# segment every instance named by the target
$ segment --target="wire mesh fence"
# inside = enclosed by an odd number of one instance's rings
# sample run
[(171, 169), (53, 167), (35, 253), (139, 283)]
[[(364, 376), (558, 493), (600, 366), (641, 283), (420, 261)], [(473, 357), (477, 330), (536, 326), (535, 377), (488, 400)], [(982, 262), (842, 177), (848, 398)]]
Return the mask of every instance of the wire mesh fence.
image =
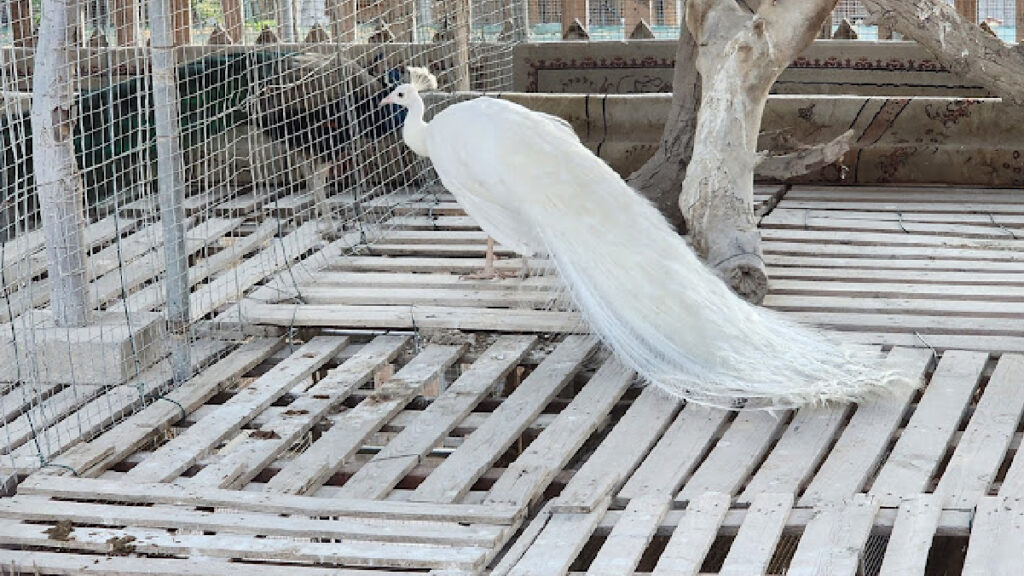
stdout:
[[(508, 90), (511, 86), (511, 46), (526, 34), (513, 30), (515, 14), (506, 3), (413, 0), (381, 3), (236, 1), (208, 2), (97, 0), (86, 2), (11, 0), (4, 4), (0, 53), (0, 290), (0, 464), (19, 472), (50, 464), (53, 457), (154, 402), (168, 402), (166, 392), (225, 353), (232, 342), (245, 338), (243, 321), (230, 322), (234, 302), (257, 286), (285, 292), (297, 274), (313, 272), (322, 262), (321, 250), (343, 254), (357, 249), (385, 229), (396, 208), (429, 192), (435, 179), (427, 163), (411, 154), (399, 140), (404, 110), (378, 104), (405, 76), (405, 65), (429, 66), (440, 78), (443, 90)], [(199, 328), (220, 317), (216, 337)]]

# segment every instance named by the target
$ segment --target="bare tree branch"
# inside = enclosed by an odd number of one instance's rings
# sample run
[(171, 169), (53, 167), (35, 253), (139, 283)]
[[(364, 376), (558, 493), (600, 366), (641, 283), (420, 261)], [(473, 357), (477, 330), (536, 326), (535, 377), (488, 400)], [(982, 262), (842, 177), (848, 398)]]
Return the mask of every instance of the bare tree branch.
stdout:
[(960, 17), (954, 8), (941, 0), (863, 0), (863, 4), (875, 21), (891, 28), (916, 41), (932, 53), (944, 67), (966, 79), (984, 86), (1007, 101), (1020, 105), (1024, 103), (1024, 47), (1007, 44)]
[(810, 146), (789, 154), (775, 155), (762, 154), (755, 168), (756, 175), (765, 178), (784, 180), (805, 174), (836, 162), (841, 159), (850, 148), (855, 138), (855, 131), (851, 129), (829, 142), (815, 146)]

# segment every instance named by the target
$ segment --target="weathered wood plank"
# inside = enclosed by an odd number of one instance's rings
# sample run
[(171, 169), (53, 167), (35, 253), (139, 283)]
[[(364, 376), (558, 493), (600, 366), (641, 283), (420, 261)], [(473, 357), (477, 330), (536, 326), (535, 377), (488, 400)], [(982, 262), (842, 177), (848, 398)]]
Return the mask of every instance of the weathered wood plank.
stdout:
[[(974, 298), (966, 294), (960, 299), (905, 298), (897, 295), (875, 297), (819, 296), (803, 294), (799, 295), (767, 295), (763, 305), (776, 309), (797, 314), (817, 314), (830, 315), (827, 321), (841, 325), (861, 325), (892, 328), (924, 326), (912, 316), (926, 315), (933, 317), (945, 315), (963, 317), (946, 323), (944, 327), (972, 332), (986, 332), (991, 318), (1003, 319), (1000, 324), (991, 327), (993, 331), (1012, 332), (1004, 322), (1010, 318), (1018, 321), (1024, 314), (1024, 306), (1019, 302), (987, 300), (982, 295)], [(965, 329), (976, 318), (983, 318), (981, 326), (971, 330)], [(1018, 330), (1015, 334), (1023, 334), (1024, 330)]]
[[(943, 271), (887, 269), (800, 267), (773, 266), (768, 268), (771, 283), (776, 279), (843, 281), (854, 287), (857, 283), (884, 283), (905, 286), (936, 285), (949, 289), (953, 287), (992, 286), (1002, 285), (1017, 286), (1024, 286), (1024, 272)], [(358, 272), (351, 275), (358, 276)]]
[(674, 494), (696, 467), (730, 413), (726, 411), (701, 406), (694, 404), (687, 404), (661, 438), (620, 491), (618, 496), (630, 499), (646, 494)]
[(163, 446), (146, 460), (128, 472), (125, 478), (133, 482), (165, 482), (174, 479), (214, 446), (239, 429), (254, 416), (268, 406), (277, 398), (304, 380), (326, 363), (342, 348), (348, 343), (348, 338), (320, 336), (313, 339), (298, 349), (287, 359), (279, 364), (228, 400), (221, 408), (195, 424)]
[(814, 244), (818, 242), (843, 245), (884, 246), (892, 248), (915, 247), (924, 247), (940, 249), (952, 249), (956, 248), (994, 250), (1011, 250), (1020, 249), (1024, 241), (1014, 239), (1004, 234), (998, 239), (967, 237), (952, 234), (943, 236), (931, 234), (893, 233), (883, 233), (837, 230), (808, 230), (787, 228), (789, 229), (762, 229), (761, 234), (767, 244), (809, 242)]
[[(880, 461), (908, 406), (912, 393), (909, 389), (895, 390), (891, 396), (866, 401), (859, 404), (851, 420), (803, 495), (799, 500), (800, 506), (812, 506), (822, 502), (841, 500), (862, 489)], [(886, 359), (887, 368), (900, 371), (913, 380), (921, 378), (932, 361), (931, 351), (902, 348), (898, 348), (891, 351)]]
[[(28, 424), (24, 430), (28, 437), (39, 437), (41, 442), (26, 442), (10, 451), (10, 461), (17, 467), (39, 467), (41, 448), (43, 458), (52, 459), (81, 441), (98, 434), (132, 410), (140, 406), (148, 395), (158, 391), (172, 381), (173, 376), (169, 362), (165, 359), (144, 371), (126, 384), (110, 388), (104, 387), (80, 386), (76, 396), (71, 393), (62, 406), (62, 418), (37, 420), (34, 425)], [(192, 344), (192, 370), (199, 371), (227, 347), (226, 343), (218, 341), (198, 340)], [(47, 409), (52, 407), (47, 402)]]
[(583, 327), (583, 320), (575, 313), (551, 311), (513, 310), (471, 307), (454, 309), (442, 306), (371, 306), (266, 304), (246, 299), (239, 303), (242, 317), (252, 323), (290, 327), (315, 327), (380, 328), (394, 329), (437, 328), (468, 330), (484, 330), (504, 332), (573, 332)]
[(620, 486), (643, 459), (654, 444), (660, 439), (679, 409), (680, 402), (678, 398), (664, 393), (657, 386), (647, 386), (597, 448), (575, 474), (560, 494), (556, 511), (563, 512), (589, 512), (607, 494), (609, 481), (613, 491)]
[(1024, 512), (1021, 508), (1019, 500), (1011, 500), (998, 497), (984, 497), (979, 499), (969, 540), (967, 552), (962, 572), (963, 576), (1015, 576), (1020, 573), (1020, 567), (1024, 562), (1024, 548), (1021, 543), (1024, 532)]
[(564, 574), (586, 544), (608, 506), (607, 499), (589, 514), (552, 514), (546, 525), (533, 544), (510, 571), (508, 576), (534, 576), (538, 574), (548, 574), (555, 575)]
[(325, 498), (219, 489), (206, 487), (193, 488), (166, 483), (146, 484), (97, 479), (49, 476), (34, 474), (25, 479), (19, 486), (19, 494), (123, 503), (153, 504), (217, 508), (286, 515), (313, 516), (343, 516), (399, 520), (423, 520), (510, 525), (517, 519), (521, 511), (515, 508), (501, 505), (436, 504), (430, 503), (379, 501), (360, 499)]
[(587, 576), (632, 576), (662, 519), (670, 507), (671, 501), (667, 494), (640, 497), (630, 502), (593, 560)]
[(428, 383), (441, 376), (448, 367), (455, 363), (464, 351), (464, 346), (451, 346), (429, 345), (397, 373), (386, 381), (374, 396), (346, 413), (346, 417), (326, 431), (312, 445), (282, 468), (264, 487), (267, 492), (298, 494), (312, 493), (318, 488), (357, 450), (362, 446), (369, 435), (376, 431), (391, 417), (405, 406)]
[(70, 521), (74, 523), (110, 527), (126, 526), (216, 532), (220, 534), (241, 534), (301, 538), (322, 538), (361, 541), (490, 547), (498, 544), (503, 531), (503, 527), (483, 524), (466, 526), (451, 522), (409, 520), (384, 522), (373, 519), (346, 518), (338, 520), (248, 512), (218, 511), (214, 512), (198, 511), (188, 507), (149, 507), (57, 501), (44, 497), (20, 495), (0, 500), (0, 516), (7, 520), (13, 519), (43, 522)]
[(879, 576), (924, 576), (928, 557), (942, 509), (941, 499), (935, 496), (921, 494), (905, 500), (900, 503), (895, 523), (893, 527), (880, 571)]
[(286, 409), (276, 412), (274, 416), (259, 423), (260, 434), (249, 434), (239, 442), (232, 442), (233, 448), (218, 461), (205, 467), (190, 479), (178, 479), (193, 486), (203, 485), (222, 488), (243, 486), (284, 451), (294, 444), (316, 424), (347, 398), (352, 391), (367, 381), (396, 356), (408, 338), (403, 336), (382, 335), (376, 338), (295, 398)]
[(523, 290), (515, 287), (504, 290), (494, 289), (462, 289), (458, 287), (434, 288), (399, 288), (377, 287), (373, 288), (321, 287), (315, 285), (302, 287), (303, 303), (311, 305), (376, 305), (380, 306), (413, 305), (456, 307), (498, 307), (544, 309), (565, 309), (568, 302), (558, 305), (559, 294), (547, 291)]
[(697, 497), (706, 492), (717, 492), (732, 494), (738, 490), (767, 452), (783, 424), (785, 416), (762, 411), (749, 411), (739, 413), (709, 454), (686, 483), (676, 497), (676, 501), (686, 501)]
[(764, 241), (764, 254), (777, 255), (831, 257), (876, 258), (919, 260), (947, 259), (952, 260), (969, 260), (988, 263), (1011, 263), (1018, 264), (1024, 261), (1024, 253), (1018, 246), (1012, 245), (997, 247), (958, 248), (909, 246), (833, 244), (818, 242), (800, 242)]
[(585, 386), (555, 419), (504, 472), (488, 493), (484, 503), (506, 503), (526, 506), (539, 496), (554, 477), (569, 461), (600, 424), (634, 379), (634, 372), (615, 359), (610, 359), (603, 364)]
[(596, 347), (596, 340), (581, 336), (569, 336), (544, 360), (492, 414), (486, 423), (467, 438), (459, 448), (439, 465), (436, 470), (421, 483), (410, 497), (410, 501), (454, 502), (463, 496), (480, 476), (522, 432), (568, 381), (582, 368), (582, 364)]
[(458, 424), (497, 383), (508, 374), (535, 343), (535, 338), (523, 336), (506, 336), (499, 339), (439, 397), (424, 410), (351, 478), (342, 487), (338, 496), (352, 498), (382, 498), (450, 431)]
[(986, 353), (949, 351), (942, 357), (915, 411), (873, 483), (870, 492), (877, 497), (882, 505), (895, 506), (904, 498), (924, 492), (950, 445), (975, 388), (980, 380), (988, 357)]
[(878, 502), (868, 495), (858, 494), (848, 501), (826, 504), (819, 508), (803, 533), (786, 576), (856, 576), (873, 521), (879, 507)]
[[(159, 557), (88, 555), (65, 552), (53, 552), (0, 549), (0, 564), (14, 571), (50, 575), (77, 576), (126, 576), (130, 575), (163, 576), (237, 576), (241, 573), (250, 576), (281, 576), (281, 566), (276, 564), (226, 562), (218, 561), (207, 558), (165, 558)], [(409, 576), (407, 571), (374, 570), (370, 572), (358, 569), (326, 568), (298, 565), (289, 565), (288, 576)]]
[(222, 387), (229, 384), (277, 351), (284, 343), (279, 339), (261, 339), (244, 344), (222, 360), (204, 370), (181, 386), (165, 394), (170, 402), (155, 402), (131, 416), (95, 440), (77, 446), (55, 460), (61, 467), (46, 468), (47, 473), (67, 474), (72, 469), (79, 476), (98, 476), (110, 466), (136, 450), (149, 439), (182, 417), (180, 406), (188, 413), (200, 406)]
[[(484, 258), (442, 258), (396, 257), (384, 258), (372, 256), (351, 256), (330, 261), (326, 269), (328, 271), (379, 271), (466, 274), (481, 270), (484, 264)], [(512, 272), (519, 272), (523, 266), (523, 258), (504, 258), (496, 261), (494, 265), (497, 270)], [(527, 258), (530, 273), (541, 273), (553, 268), (548, 259), (538, 258)]]
[(718, 533), (719, 529), (729, 509), (730, 499), (729, 495), (718, 493), (708, 493), (692, 500), (674, 530), (653, 571), (652, 576), (696, 576)]
[(794, 501), (793, 495), (789, 493), (780, 494), (760, 493), (755, 497), (733, 542), (719, 572), (720, 576), (745, 576), (765, 573), (775, 551), (776, 545), (785, 525)]
[[(805, 280), (776, 278), (770, 281), (771, 292), (776, 295), (787, 295), (791, 298), (796, 295), (808, 295), (824, 297), (860, 298), (871, 299), (904, 297), (923, 300), (966, 299), (985, 301), (1002, 301), (1011, 302), (1024, 298), (1024, 286), (991, 285), (987, 283), (979, 285), (965, 284), (919, 284), (904, 282), (866, 281), (862, 278), (857, 281), (841, 280)], [(984, 281), (987, 275), (971, 275), (975, 282)]]
[(779, 440), (772, 449), (738, 499), (738, 503), (752, 503), (760, 493), (787, 493), (796, 495), (808, 480), (822, 459), (851, 408), (849, 405), (835, 406), (805, 406), (798, 411)]
[[(930, 258), (899, 257), (883, 254), (874, 255), (855, 252), (851, 254), (841, 255), (817, 254), (778, 254), (766, 253), (764, 258), (767, 265), (774, 267), (816, 267), (839, 268), (850, 270), (910, 270), (939, 272), (1019, 273), (1024, 270), (1024, 263), (1011, 261), (994, 261), (990, 260), (941, 258), (935, 255)], [(923, 250), (922, 253), (930, 253), (930, 250)]]
[(959, 443), (936, 486), (935, 493), (944, 497), (944, 505), (957, 508), (969, 508), (974, 506), (981, 497), (985, 496), (1000, 467), (1013, 434), (1024, 411), (1024, 386), (1020, 385), (1024, 375), (1024, 356), (1007, 354), (1001, 357), (994, 371)]
[(53, 549), (107, 553), (112, 552), (111, 540), (122, 543), (127, 536), (135, 554), (153, 554), (202, 555), (219, 558), (262, 559), (275, 559), (303, 562), (327, 562), (353, 566), (417, 568), (451, 568), (480, 569), (485, 559), (488, 548), (376, 542), (312, 542), (304, 540), (265, 538), (220, 533), (215, 535), (172, 533), (162, 530), (129, 527), (116, 529), (95, 527), (75, 528), (67, 540), (54, 540), (47, 537), (45, 525), (27, 525), (11, 522), (0, 522), (0, 542), (7, 545), (45, 547)]

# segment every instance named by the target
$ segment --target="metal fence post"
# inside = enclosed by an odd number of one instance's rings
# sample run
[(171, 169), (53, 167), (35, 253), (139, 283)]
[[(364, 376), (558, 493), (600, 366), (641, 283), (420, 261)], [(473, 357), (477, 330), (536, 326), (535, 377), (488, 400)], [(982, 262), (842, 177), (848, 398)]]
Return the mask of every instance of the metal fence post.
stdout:
[(180, 107), (176, 76), (174, 31), (170, 0), (149, 0), (149, 13), (151, 33), (152, 83), (154, 99), (157, 158), (157, 182), (166, 264), (165, 283), (167, 294), (166, 310), (170, 337), (172, 369), (176, 385), (191, 377), (189, 331), (190, 318), (188, 268), (188, 254), (185, 243), (183, 167), (178, 120)]

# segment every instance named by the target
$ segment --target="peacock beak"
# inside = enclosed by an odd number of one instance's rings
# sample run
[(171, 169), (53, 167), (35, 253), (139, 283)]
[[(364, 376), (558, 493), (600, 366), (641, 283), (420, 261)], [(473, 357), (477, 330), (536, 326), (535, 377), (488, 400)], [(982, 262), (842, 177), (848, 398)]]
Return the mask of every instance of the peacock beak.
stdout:
[(392, 96), (394, 95), (388, 95), (388, 96), (381, 100), (379, 106), (384, 106), (390, 104), (395, 104), (395, 102)]

